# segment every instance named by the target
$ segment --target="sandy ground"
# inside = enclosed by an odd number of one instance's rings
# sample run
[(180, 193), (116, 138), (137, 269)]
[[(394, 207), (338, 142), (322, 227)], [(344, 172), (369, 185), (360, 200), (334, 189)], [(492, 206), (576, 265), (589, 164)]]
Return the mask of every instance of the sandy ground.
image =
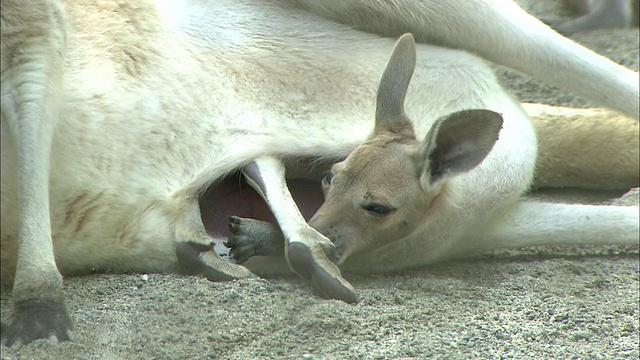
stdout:
[[(35, 342), (15, 353), (2, 346), (2, 359), (261, 359), (265, 358), (310, 359), (354, 358), (361, 359), (446, 358), (543, 358), (618, 359), (639, 357), (638, 247), (599, 246), (586, 248), (544, 247), (488, 254), (470, 260), (445, 263), (396, 275), (378, 276), (345, 276), (359, 291), (362, 301), (356, 305), (321, 299), (297, 278), (211, 283), (201, 278), (159, 274), (93, 275), (66, 279), (67, 301), (76, 325), (76, 341), (53, 345), (45, 340)], [(638, 29), (575, 34), (576, 40), (634, 69), (638, 70)], [(522, 101), (577, 106), (588, 105), (574, 97), (510, 72), (498, 70), (504, 82)], [(549, 200), (606, 203), (621, 193), (562, 190), (531, 195)], [(532, 2), (531, 10), (544, 16), (553, 16), (555, 0)], [(3, 321), (8, 315), (12, 300), (9, 293), (2, 293), (1, 312)], [(623, 200), (630, 204), (639, 204), (636, 191)]]

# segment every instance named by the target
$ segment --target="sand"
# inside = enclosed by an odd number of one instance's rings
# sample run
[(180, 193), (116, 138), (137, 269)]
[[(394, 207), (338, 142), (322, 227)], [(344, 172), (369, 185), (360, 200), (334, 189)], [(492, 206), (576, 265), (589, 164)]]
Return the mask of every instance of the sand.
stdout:
[[(75, 341), (54, 345), (45, 340), (36, 341), (15, 353), (2, 346), (2, 359), (327, 359), (518, 358), (546, 358), (615, 359), (639, 357), (638, 247), (594, 246), (585, 248), (561, 247), (541, 247), (515, 251), (501, 251), (467, 260), (450, 262), (393, 275), (357, 276), (346, 274), (346, 278), (359, 290), (362, 301), (355, 305), (320, 298), (303, 282), (295, 277), (264, 280), (249, 280), (215, 283), (196, 277), (157, 274), (91, 275), (66, 279), (67, 303), (75, 323)], [(601, 31), (575, 35), (574, 39), (634, 69), (638, 69), (638, 29)], [(589, 106), (575, 97), (508, 71), (498, 69), (501, 79), (522, 101), (574, 106)], [(555, 190), (531, 195), (541, 199), (570, 202), (606, 203), (622, 193)], [(529, 8), (537, 14), (549, 17), (560, 14), (554, 0), (532, 1)], [(7, 318), (11, 305), (11, 293), (2, 292), (1, 311), (3, 321)], [(621, 201), (638, 205), (638, 191)]]

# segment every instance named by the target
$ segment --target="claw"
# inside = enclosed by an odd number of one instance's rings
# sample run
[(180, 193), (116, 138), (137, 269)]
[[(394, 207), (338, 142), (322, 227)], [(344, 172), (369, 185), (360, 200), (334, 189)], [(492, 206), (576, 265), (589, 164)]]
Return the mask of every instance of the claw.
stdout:
[(8, 325), (2, 325), (2, 344), (9, 347), (12, 351), (17, 351), (24, 345), (41, 338), (47, 339), (54, 345), (64, 341), (72, 340), (72, 336), (67, 336), (71, 333), (72, 323), (65, 305), (63, 299), (51, 300), (42, 300), (27, 300), (19, 301), (14, 304), (14, 311), (11, 319)]
[(239, 230), (242, 219), (236, 216), (228, 216), (229, 223), (228, 224), (228, 228), (232, 233), (236, 234), (238, 231)]
[(229, 230), (233, 233), (224, 242), (225, 246), (230, 249), (228, 254), (238, 263), (242, 263), (254, 256), (275, 256), (284, 254), (284, 238), (279, 228), (273, 224), (258, 220), (229, 216)]

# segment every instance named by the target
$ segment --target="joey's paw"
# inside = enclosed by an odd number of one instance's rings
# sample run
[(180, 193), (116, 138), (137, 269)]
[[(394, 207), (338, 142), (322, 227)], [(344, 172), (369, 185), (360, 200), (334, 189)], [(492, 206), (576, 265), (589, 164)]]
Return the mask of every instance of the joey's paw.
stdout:
[(228, 216), (229, 221), (228, 228), (232, 235), (228, 237), (224, 244), (224, 245), (230, 249), (229, 256), (239, 264), (243, 263), (256, 254), (258, 250), (256, 241), (254, 241), (255, 237), (253, 235), (253, 227), (249, 219), (246, 219), (235, 216)]
[(258, 255), (282, 255), (284, 252), (284, 239), (278, 227), (273, 224), (258, 220), (241, 218), (236, 216), (229, 216), (229, 231), (233, 234), (223, 244), (230, 249), (229, 254), (237, 263), (243, 263), (251, 257)]
[(63, 301), (39, 300), (29, 300), (15, 303), (13, 313), (8, 324), (2, 324), (2, 331), (1, 338), (2, 344), (9, 347), (13, 350), (18, 350), (23, 346), (37, 339), (48, 338), (53, 343), (73, 340), (73, 324)]
[(176, 254), (179, 263), (186, 272), (194, 274), (201, 274), (211, 281), (228, 281), (236, 279), (251, 278), (256, 278), (258, 277), (246, 268), (229, 262), (219, 256), (213, 251), (212, 246), (206, 246), (198, 243), (188, 242), (181, 242), (176, 245)]

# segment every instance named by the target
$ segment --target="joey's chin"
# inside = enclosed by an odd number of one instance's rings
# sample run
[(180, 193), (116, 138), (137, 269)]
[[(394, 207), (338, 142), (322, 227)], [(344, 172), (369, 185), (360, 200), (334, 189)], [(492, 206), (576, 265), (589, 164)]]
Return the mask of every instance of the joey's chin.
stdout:
[(329, 237), (332, 242), (334, 243), (335, 247), (336, 259), (336, 263), (338, 266), (342, 265), (351, 254), (351, 250), (350, 252), (346, 242), (341, 238), (334, 240), (333, 238)]
[(313, 217), (309, 222), (310, 226), (328, 238), (333, 244), (335, 246), (331, 254), (327, 254), (332, 260), (335, 263), (339, 266), (348, 258), (351, 253), (349, 243), (346, 239), (346, 237), (341, 235), (340, 233), (336, 231), (334, 226), (323, 226)]
[(347, 236), (333, 236), (324, 234), (332, 241), (335, 247), (337, 256), (336, 264), (340, 266), (346, 262), (350, 258), (355, 254), (360, 254), (367, 249), (362, 246), (366, 244), (366, 239), (354, 239)]

